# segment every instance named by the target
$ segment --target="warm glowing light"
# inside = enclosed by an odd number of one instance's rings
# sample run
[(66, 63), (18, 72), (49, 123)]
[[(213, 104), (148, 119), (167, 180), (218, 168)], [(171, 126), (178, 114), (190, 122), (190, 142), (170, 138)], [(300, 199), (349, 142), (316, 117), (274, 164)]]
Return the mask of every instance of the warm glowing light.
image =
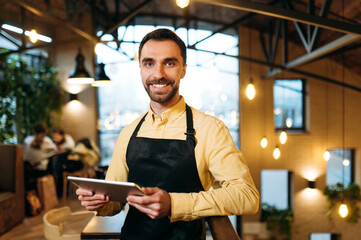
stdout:
[(280, 135), (280, 142), (281, 144), (285, 144), (287, 140), (287, 135), (285, 131), (282, 131)]
[[(31, 42), (35, 43), (38, 39), (39, 40), (50, 43), (52, 40), (50, 37), (43, 35), (37, 33), (35, 29), (34, 29), (30, 31), (26, 30), (24, 34), (29, 37)], [(3, 24), (2, 26), (1, 24), (1, 28), (11, 31), (16, 33), (21, 34), (24, 32), (23, 29), (7, 24)]]
[(341, 204), (338, 211), (339, 215), (343, 218), (345, 218), (348, 214), (348, 208), (346, 204)]
[[(37, 33), (35, 29), (34, 29), (30, 31), (25, 30), (25, 35), (29, 37), (32, 42), (35, 43), (37, 40), (41, 40), (41, 41), (49, 43), (53, 41), (52, 40), (50, 37), (43, 35)], [(36, 39), (36, 41), (34, 42), (33, 41)]]
[(330, 152), (326, 150), (323, 155), (323, 156), (326, 162), (327, 161), (329, 160), (331, 156)]
[(344, 159), (342, 163), (343, 165), (347, 167), (348, 166), (350, 165), (350, 160), (346, 159)]
[(85, 78), (70, 78), (66, 81), (70, 84), (90, 84), (94, 82), (94, 79), (93, 78), (89, 78), (83, 77)]
[(94, 53), (97, 55), (99, 55), (102, 47), (102, 43), (97, 43), (94, 48)]
[(273, 152), (273, 156), (275, 160), (278, 160), (279, 159), (281, 154), (280, 149), (276, 146)]
[(187, 7), (189, 5), (190, 1), (191, 0), (176, 0), (176, 3), (178, 7), (183, 8)]
[(291, 118), (287, 118), (286, 121), (286, 125), (288, 128), (292, 127), (293, 121)]
[(255, 98), (256, 92), (254, 85), (251, 83), (249, 83), (246, 89), (246, 95), (249, 100), (253, 100)]
[(277, 115), (278, 115), (282, 113), (282, 109), (278, 108), (274, 109), (274, 114)]
[(35, 29), (32, 29), (29, 33), (28, 38), (29, 36), (29, 38), (32, 43), (36, 43), (38, 41), (37, 32)]
[(263, 137), (260, 143), (260, 144), (262, 148), (266, 148), (268, 144), (268, 141), (266, 137)]
[(112, 86), (112, 82), (109, 80), (96, 80), (92, 82), (91, 85), (91, 86), (96, 87), (108, 87)]

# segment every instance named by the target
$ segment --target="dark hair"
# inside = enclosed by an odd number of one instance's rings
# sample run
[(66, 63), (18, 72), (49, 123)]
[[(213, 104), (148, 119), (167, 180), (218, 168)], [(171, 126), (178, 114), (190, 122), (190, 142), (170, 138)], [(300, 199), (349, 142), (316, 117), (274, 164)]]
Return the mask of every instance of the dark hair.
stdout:
[(47, 126), (43, 123), (37, 123), (34, 127), (34, 133), (37, 134), (43, 133), (46, 134), (48, 129), (47, 130)]
[(44, 136), (47, 132), (47, 126), (43, 123), (37, 123), (34, 127), (34, 132), (35, 134), (34, 139), (31, 144), (31, 148), (32, 147), (36, 149), (40, 149), (41, 145), (43, 141)]
[(57, 133), (61, 135), (65, 135), (65, 133), (63, 129), (61, 128), (55, 128), (55, 130), (54, 128), (52, 132), (55, 133)]
[(173, 41), (179, 46), (183, 60), (183, 63), (185, 66), (186, 62), (186, 47), (184, 42), (172, 31), (168, 29), (162, 28), (153, 31), (147, 34), (142, 40), (140, 44), (139, 49), (138, 55), (140, 60), (142, 49), (145, 43), (150, 40), (159, 40), (157, 41), (166, 40), (171, 40)]
[(53, 134), (56, 133), (62, 136), (62, 137), (61, 141), (57, 142), (54, 141), (54, 143), (58, 146), (59, 146), (64, 143), (65, 143), (65, 132), (61, 127), (60, 129), (59, 127), (52, 130)]

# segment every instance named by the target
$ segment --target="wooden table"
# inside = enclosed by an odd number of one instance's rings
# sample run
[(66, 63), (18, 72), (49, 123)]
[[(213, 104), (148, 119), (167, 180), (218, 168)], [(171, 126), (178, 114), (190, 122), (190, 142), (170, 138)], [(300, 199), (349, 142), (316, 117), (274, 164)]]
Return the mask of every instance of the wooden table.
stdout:
[(124, 213), (122, 212), (116, 215), (104, 217), (100, 216), (94, 216), (89, 222), (83, 230), (81, 234), (81, 239), (119, 239), (120, 237), (121, 227), (123, 226), (124, 222)]

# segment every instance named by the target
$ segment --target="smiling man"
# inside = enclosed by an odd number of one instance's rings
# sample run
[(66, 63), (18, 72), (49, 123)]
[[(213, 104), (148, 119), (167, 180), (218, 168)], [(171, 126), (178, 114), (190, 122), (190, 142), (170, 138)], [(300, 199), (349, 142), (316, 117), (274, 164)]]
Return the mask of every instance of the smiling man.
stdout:
[[(204, 216), (255, 214), (259, 205), (259, 194), (255, 187), (247, 166), (242, 154), (235, 146), (228, 129), (220, 120), (189, 107), (179, 92), (180, 81), (186, 75), (186, 47), (182, 40), (173, 32), (167, 29), (158, 29), (144, 36), (139, 48), (139, 59), (141, 76), (144, 87), (150, 98), (150, 106), (148, 111), (120, 132), (106, 178), (108, 180), (135, 182), (143, 188), (146, 196), (129, 195), (127, 199), (130, 208), (121, 232), (121, 239), (205, 239)], [(77, 192), (82, 204), (89, 210), (97, 210), (99, 216), (113, 215), (121, 210), (120, 204), (109, 200), (108, 196), (93, 193), (79, 188)], [(220, 181), (221, 188), (211, 189), (216, 179)]]

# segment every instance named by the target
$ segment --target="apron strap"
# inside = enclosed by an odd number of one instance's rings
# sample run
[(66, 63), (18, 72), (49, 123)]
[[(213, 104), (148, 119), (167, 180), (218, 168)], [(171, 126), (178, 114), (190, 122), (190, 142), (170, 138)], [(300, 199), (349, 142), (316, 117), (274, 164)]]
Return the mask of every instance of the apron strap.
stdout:
[(193, 127), (193, 117), (191, 108), (186, 104), (186, 114), (187, 128), (187, 132), (184, 134), (187, 135), (187, 139), (189, 139), (194, 143), (194, 147), (196, 145), (196, 141), (194, 136), (195, 134), (195, 129)]
[(142, 118), (136, 127), (131, 137), (131, 138), (135, 138), (136, 137), (139, 130), (141, 126), (144, 121), (146, 116), (147, 116), (148, 112), (142, 117)]

